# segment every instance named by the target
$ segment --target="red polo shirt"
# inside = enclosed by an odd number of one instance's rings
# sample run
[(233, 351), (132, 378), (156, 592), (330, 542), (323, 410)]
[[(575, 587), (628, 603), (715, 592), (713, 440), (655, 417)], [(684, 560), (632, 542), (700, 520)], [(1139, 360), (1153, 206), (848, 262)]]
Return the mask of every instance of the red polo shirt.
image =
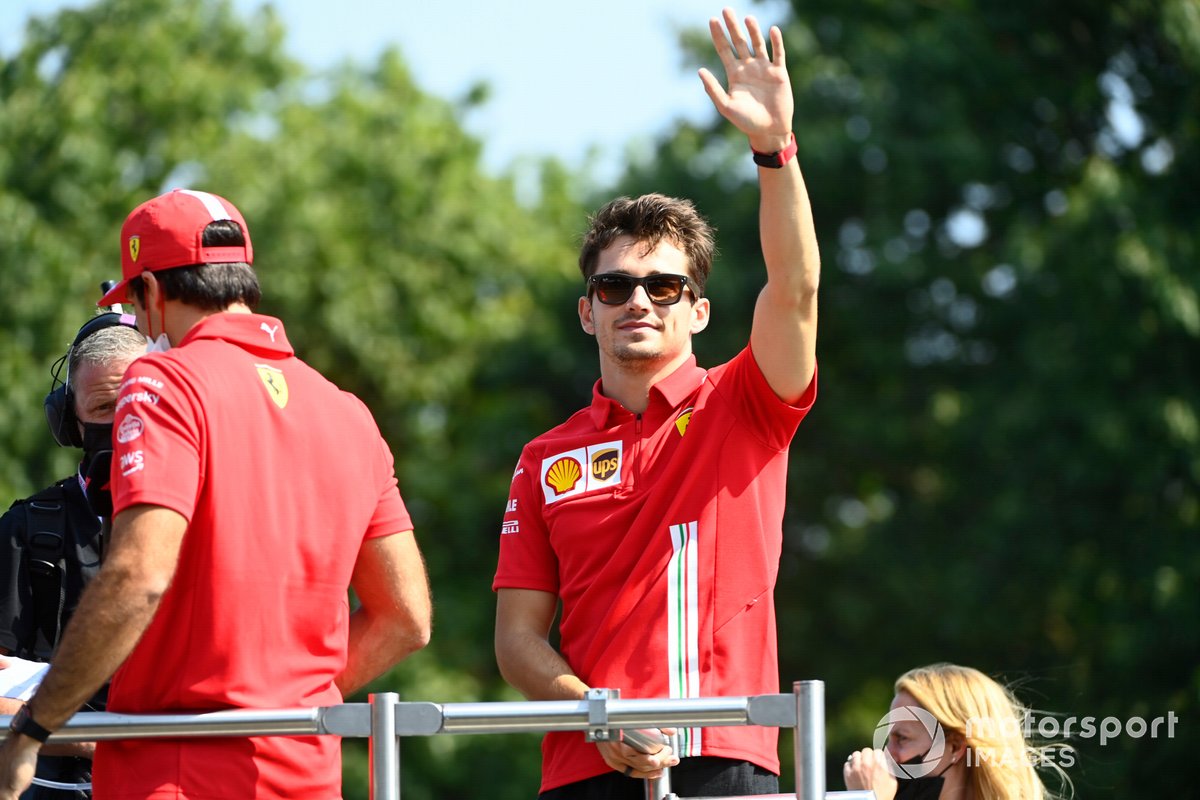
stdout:
[[(191, 329), (177, 348), (138, 359), (129, 367), (119, 393), (114, 428), (113, 496), (116, 513), (138, 503), (173, 509), (189, 520), (174, 579), (148, 629), (111, 682), (108, 709), (115, 712), (146, 713), (333, 705), (343, 701), (333, 681), (346, 664), (349, 608), (346, 591), (363, 539), (406, 531), (413, 527), (398, 491), (390, 452), (366, 407), (295, 357), (279, 320), (261, 315), (225, 313), (208, 317)], [(108, 798), (333, 798), (341, 796), (340, 741), (326, 736), (104, 742), (98, 745), (94, 773), (96, 795)]]
[[(594, 389), (592, 405), (526, 445), (515, 473), (500, 536), (499, 563), (493, 587), (548, 591), (561, 598), (560, 647), (565, 660), (589, 687), (619, 688), (624, 698), (740, 696), (779, 692), (773, 593), (781, 549), (788, 444), (816, 396), (816, 379), (794, 407), (774, 395), (748, 348), (730, 362), (705, 372), (693, 359), (651, 388), (647, 410), (636, 416)], [(681, 756), (705, 755), (748, 760), (778, 773), (777, 730), (755, 726), (681, 730)], [(543, 791), (609, 771), (595, 747), (579, 733), (549, 733), (543, 742)]]

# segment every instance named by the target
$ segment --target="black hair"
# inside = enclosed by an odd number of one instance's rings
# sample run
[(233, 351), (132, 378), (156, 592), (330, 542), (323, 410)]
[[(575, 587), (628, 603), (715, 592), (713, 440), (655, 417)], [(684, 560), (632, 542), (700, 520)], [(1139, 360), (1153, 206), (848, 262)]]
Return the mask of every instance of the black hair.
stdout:
[[(247, 262), (222, 263), (186, 265), (155, 272), (155, 277), (162, 289), (166, 299), (177, 300), (204, 310), (220, 311), (236, 303), (243, 303), (253, 311), (261, 299), (261, 290), (256, 274)], [(232, 220), (217, 220), (206, 225), (201, 243), (205, 247), (236, 247), (245, 245), (245, 236), (239, 224)], [(128, 292), (141, 305), (145, 304), (145, 290), (141, 275), (129, 279)]]

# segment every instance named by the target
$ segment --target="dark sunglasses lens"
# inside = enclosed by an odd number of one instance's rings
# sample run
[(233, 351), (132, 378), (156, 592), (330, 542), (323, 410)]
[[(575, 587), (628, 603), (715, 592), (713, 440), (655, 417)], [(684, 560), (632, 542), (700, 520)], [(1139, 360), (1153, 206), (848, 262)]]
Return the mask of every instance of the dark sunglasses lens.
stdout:
[(592, 282), (597, 296), (602, 303), (612, 305), (624, 303), (632, 294), (635, 282), (631, 277), (623, 275), (603, 275), (594, 277)]
[(652, 301), (659, 304), (672, 304), (678, 301), (682, 295), (685, 282), (681, 277), (670, 275), (654, 276), (646, 278), (644, 284), (648, 295)]

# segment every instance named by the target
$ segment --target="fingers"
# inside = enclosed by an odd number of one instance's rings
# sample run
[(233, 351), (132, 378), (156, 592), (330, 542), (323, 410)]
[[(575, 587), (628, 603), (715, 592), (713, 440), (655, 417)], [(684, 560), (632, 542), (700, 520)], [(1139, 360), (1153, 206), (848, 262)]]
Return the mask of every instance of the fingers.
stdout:
[[(753, 55), (759, 57), (766, 57), (767, 52), (766, 45), (760, 26), (756, 18), (752, 16), (748, 16), (745, 20), (746, 27), (749, 37), (749, 46), (753, 48)], [(748, 56), (752, 54), (747, 53)]]
[(786, 62), (783, 38), (781, 30), (778, 26), (772, 26), (769, 33), (771, 41), (771, 52), (773, 65), (780, 67), (786, 67)]
[(636, 779), (653, 779), (661, 777), (665, 768), (677, 765), (680, 761), (669, 746), (664, 746), (653, 754), (642, 753), (626, 745), (613, 742), (596, 742), (603, 760), (613, 769), (628, 777)]
[[(724, 8), (722, 14), (722, 18), (710, 18), (709, 22), (710, 34), (719, 57), (726, 66), (736, 60), (757, 58), (768, 59), (767, 43), (760, 25), (755, 16), (745, 17), (745, 32), (731, 8)], [(782, 50), (782, 35), (777, 26), (772, 26), (769, 33), (771, 41), (770, 61), (777, 65), (783, 65)]]
[(700, 68), (699, 75), (705, 90), (715, 106), (720, 110), (726, 107), (729, 101), (728, 94), (717, 78), (706, 68)]
[[(722, 13), (727, 31), (736, 57), (749, 58), (755, 54), (741, 28), (734, 12), (731, 8), (726, 7)], [(755, 18), (747, 17), (748, 22)], [(758, 39), (761, 43), (761, 32)]]
[(710, 35), (717, 53), (722, 63), (727, 68), (737, 57), (725, 33), (720, 19), (714, 17), (709, 20)]

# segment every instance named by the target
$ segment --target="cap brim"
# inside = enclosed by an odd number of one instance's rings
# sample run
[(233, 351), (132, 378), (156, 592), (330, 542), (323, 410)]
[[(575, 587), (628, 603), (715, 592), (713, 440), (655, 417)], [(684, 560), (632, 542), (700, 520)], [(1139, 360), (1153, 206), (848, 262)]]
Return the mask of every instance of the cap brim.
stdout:
[(125, 303), (129, 301), (126, 292), (128, 280), (123, 280), (110, 290), (98, 301), (97, 306), (110, 306), (117, 303)]

